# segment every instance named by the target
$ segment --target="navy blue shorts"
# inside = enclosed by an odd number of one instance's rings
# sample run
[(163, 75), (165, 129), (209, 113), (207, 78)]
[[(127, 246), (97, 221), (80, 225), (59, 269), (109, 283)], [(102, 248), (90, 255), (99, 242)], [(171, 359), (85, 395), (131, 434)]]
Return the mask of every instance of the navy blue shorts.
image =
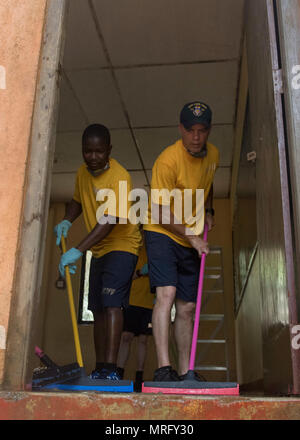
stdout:
[(134, 336), (145, 335), (152, 335), (152, 328), (148, 326), (152, 321), (152, 309), (149, 309), (141, 307), (129, 305), (128, 307), (124, 309), (124, 324), (123, 331), (129, 332), (134, 334)]
[(88, 309), (94, 312), (99, 311), (106, 307), (126, 307), (129, 302), (129, 295), (131, 287), (132, 278), (137, 262), (138, 257), (135, 255), (128, 252), (118, 251), (112, 251), (99, 258), (92, 257), (90, 267), (89, 286)]
[(186, 302), (196, 302), (197, 298), (198, 284), (200, 268), (200, 259), (197, 252), (194, 248), (190, 248), (180, 245), (165, 234), (149, 231), (144, 231), (148, 263), (149, 275), (151, 290), (153, 293), (157, 287), (170, 286), (176, 286), (176, 297)]

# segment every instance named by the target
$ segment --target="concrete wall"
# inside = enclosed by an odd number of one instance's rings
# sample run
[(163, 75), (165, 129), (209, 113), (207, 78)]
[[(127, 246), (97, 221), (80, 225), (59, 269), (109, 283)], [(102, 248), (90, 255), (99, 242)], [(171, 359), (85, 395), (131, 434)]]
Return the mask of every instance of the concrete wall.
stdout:
[(236, 342), (237, 364), (237, 378), (240, 385), (244, 384), (248, 385), (256, 383), (263, 380), (262, 340), (262, 327), (260, 282), (259, 265), (259, 258), (257, 252), (252, 268), (248, 283), (244, 293), (242, 302), (236, 320)]
[(40, 52), (44, 19), (46, 4), (46, 0), (40, 0), (26, 2), (19, 0), (0, 0), (0, 15), (1, 19), (0, 36), (0, 53), (1, 67), (0, 94), (1, 104), (0, 117), (1, 121), (0, 128), (1, 163), (0, 168), (0, 208), (1, 212), (0, 223), (0, 322), (0, 383), (2, 377), (6, 346), (6, 339), (10, 310), (11, 300), (14, 288), (14, 279), (16, 271), (16, 257), (18, 250), (19, 229), (22, 213), (23, 194), (26, 187), (26, 170), (30, 141), (32, 119), (38, 73)]

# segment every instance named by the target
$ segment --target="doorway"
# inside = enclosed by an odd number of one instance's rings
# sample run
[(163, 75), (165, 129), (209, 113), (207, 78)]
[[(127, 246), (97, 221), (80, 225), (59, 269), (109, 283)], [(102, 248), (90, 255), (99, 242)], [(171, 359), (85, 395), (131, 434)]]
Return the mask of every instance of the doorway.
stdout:
[[(56, 353), (58, 363), (68, 363), (73, 356), (72, 348), (67, 352), (65, 347), (72, 347), (71, 329), (64, 318), (68, 312), (67, 300), (56, 287), (59, 252), (55, 247), (52, 228), (63, 216), (64, 206), (72, 196), (76, 171), (82, 160), (80, 140), (83, 129), (90, 123), (99, 122), (109, 127), (112, 135), (113, 155), (131, 174), (135, 187), (149, 188), (153, 163), (162, 150), (178, 138), (178, 112), (184, 103), (196, 99), (207, 101), (213, 109), (214, 119), (210, 141), (219, 147), (221, 159), (215, 182), (215, 204), (217, 225), (212, 238), (212, 245), (222, 246), (225, 253), (224, 273), (227, 335), (230, 341), (229, 348), (230, 379), (235, 380), (238, 376), (236, 359), (243, 354), (236, 351), (235, 329), (244, 318), (244, 309), (241, 315), (234, 316), (234, 289), (232, 231), (230, 201), (232, 170), (236, 144), (239, 81), (245, 32), (247, 36), (247, 56), (253, 61), (255, 49), (262, 48), (262, 56), (266, 56), (266, 68), (262, 67), (268, 86), (272, 86), (270, 50), (268, 34), (262, 46), (258, 36), (266, 34), (267, 2), (246, 2), (246, 11), (243, 0), (211, 1), (190, 0), (186, 2), (167, 0), (156, 4), (134, 0), (124, 8), (122, 0), (112, 2), (73, 0), (67, 5), (65, 54), (61, 62), (60, 105), (52, 110), (58, 115), (49, 200), (48, 230), (45, 234), (44, 273), (41, 286), (42, 304), (39, 317), (39, 340), (51, 353)], [(280, 328), (273, 333), (273, 320), (269, 321), (271, 334), (266, 332), (263, 320), (263, 341), (274, 340), (280, 334), (283, 346), (290, 339), (287, 330), (289, 325), (285, 265), (284, 224), (280, 221), (276, 233), (280, 238), (277, 249), (280, 257), (281, 291)], [(266, 300), (276, 289), (276, 282), (270, 292), (266, 286), (270, 275), (262, 271), (268, 267), (270, 226), (260, 223), (258, 229), (259, 243), (264, 243), (258, 253), (261, 270), (256, 273), (256, 280), (266, 280), (263, 284)], [(251, 128), (257, 153), (263, 152), (261, 138), (268, 138), (267, 144), (276, 149), (278, 138), (272, 138), (274, 125), (270, 126), (257, 116), (255, 123), (251, 119)], [(257, 103), (253, 97), (258, 96), (257, 85), (258, 67), (250, 62), (250, 98), (253, 103), (249, 113), (254, 114)], [(91, 338), (91, 326), (81, 325), (80, 332), (88, 365), (93, 362), (89, 342)], [(267, 188), (274, 187), (274, 182), (281, 198), (279, 157), (274, 154), (274, 165)], [(266, 215), (272, 213), (273, 207), (267, 192), (259, 191), (259, 213), (262, 205), (268, 206)], [(79, 221), (72, 229), (68, 246), (84, 233), (83, 223)], [(284, 390), (292, 381), (292, 362), (286, 361)], [(266, 99), (262, 104), (270, 116), (274, 110), (274, 99)], [(277, 371), (273, 376), (271, 387), (280, 387), (281, 372)], [(80, 291), (80, 270), (73, 279), (78, 298)], [(271, 357), (263, 346), (262, 358), (271, 366)], [(266, 306), (263, 317), (268, 317), (270, 309)], [(244, 335), (243, 344), (252, 335)], [(264, 165), (259, 174), (264, 175)], [(287, 360), (292, 356), (287, 352)], [(281, 352), (275, 347), (275, 353)], [(34, 364), (34, 358), (28, 364)]]

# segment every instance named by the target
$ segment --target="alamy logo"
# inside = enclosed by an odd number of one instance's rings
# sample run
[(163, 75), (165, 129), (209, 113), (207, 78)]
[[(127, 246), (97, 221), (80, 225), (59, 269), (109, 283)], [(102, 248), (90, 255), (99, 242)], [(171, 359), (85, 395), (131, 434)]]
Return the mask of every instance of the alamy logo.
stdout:
[(300, 88), (300, 65), (294, 65), (292, 69), (292, 74), (294, 75), (292, 81), (292, 86), (294, 90), (299, 90)]
[(157, 224), (161, 223), (170, 225), (172, 212), (175, 224), (184, 224), (189, 234), (194, 234), (198, 235), (203, 231), (204, 221), (204, 189), (198, 189), (194, 190), (188, 189), (181, 190), (175, 187), (173, 190), (165, 189), (151, 189), (150, 194), (150, 200), (146, 190), (142, 189), (134, 189), (128, 192), (127, 181), (120, 181), (118, 194), (116, 195), (114, 190), (106, 188), (98, 190), (96, 195), (96, 199), (99, 204), (96, 215), (99, 224), (104, 224), (108, 223), (115, 224), (118, 217), (118, 224), (127, 224), (128, 222), (132, 224)]
[(292, 347), (294, 350), (298, 350), (300, 347), (300, 325), (294, 325), (292, 328), (291, 332), (295, 335), (292, 339)]

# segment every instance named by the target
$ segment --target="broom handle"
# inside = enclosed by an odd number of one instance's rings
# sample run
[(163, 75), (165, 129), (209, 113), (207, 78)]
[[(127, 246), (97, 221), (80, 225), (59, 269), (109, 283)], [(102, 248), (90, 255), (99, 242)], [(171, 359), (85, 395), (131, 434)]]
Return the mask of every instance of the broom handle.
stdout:
[[(83, 363), (81, 350), (78, 330), (73, 296), (73, 292), (70, 274), (68, 265), (67, 267), (66, 265), (65, 269), (67, 289), (71, 316), (73, 330), (74, 338), (76, 353), (77, 361), (80, 367), (83, 367)], [(66, 252), (66, 248), (65, 239), (63, 235), (61, 237), (62, 250), (64, 254)]]
[[(189, 366), (189, 370), (194, 370), (195, 362), (196, 349), (197, 345), (198, 333), (200, 317), (201, 304), (202, 298), (202, 293), (204, 277), (206, 255), (203, 251), (201, 258), (200, 270), (198, 287), (196, 307), (193, 334), (191, 350)], [(207, 241), (208, 229), (207, 223), (204, 226), (204, 235), (203, 237), (204, 241)]]

